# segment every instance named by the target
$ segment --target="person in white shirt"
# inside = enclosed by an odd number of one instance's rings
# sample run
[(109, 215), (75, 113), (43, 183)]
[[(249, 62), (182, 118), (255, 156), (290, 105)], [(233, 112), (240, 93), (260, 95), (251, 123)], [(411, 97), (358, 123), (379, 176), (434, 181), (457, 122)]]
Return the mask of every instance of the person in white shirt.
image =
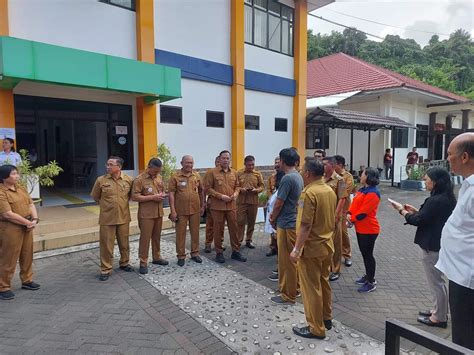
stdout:
[(452, 341), (474, 351), (474, 133), (464, 133), (454, 138), (448, 148), (448, 159), (452, 172), (464, 178), (459, 194), (457, 205), (442, 230), (441, 248), (436, 268), (443, 272), (449, 280), (449, 300), (452, 322)]
[(3, 151), (0, 152), (0, 167), (1, 165), (10, 164), (16, 166), (20, 164), (22, 160), (20, 155), (14, 150), (14, 140), (11, 138), (6, 138), (8, 137), (4, 138), (2, 143)]

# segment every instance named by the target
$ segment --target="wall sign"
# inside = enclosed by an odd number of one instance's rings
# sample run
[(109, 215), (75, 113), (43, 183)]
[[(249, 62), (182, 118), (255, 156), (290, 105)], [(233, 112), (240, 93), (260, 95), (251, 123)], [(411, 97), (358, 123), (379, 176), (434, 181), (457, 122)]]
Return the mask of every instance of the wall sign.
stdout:
[(0, 128), (0, 139), (9, 138), (15, 139), (16, 134), (14, 128)]
[(126, 126), (115, 126), (115, 131), (116, 135), (127, 135), (128, 133), (128, 127)]
[(118, 143), (121, 145), (125, 145), (127, 141), (126, 137), (119, 137), (118, 139)]

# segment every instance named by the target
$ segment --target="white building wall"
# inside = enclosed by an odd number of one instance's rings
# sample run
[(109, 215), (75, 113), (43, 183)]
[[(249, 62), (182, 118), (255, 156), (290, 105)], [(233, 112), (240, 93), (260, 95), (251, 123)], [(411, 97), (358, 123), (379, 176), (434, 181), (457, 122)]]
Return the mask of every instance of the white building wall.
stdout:
[(193, 0), (154, 0), (155, 22), (155, 48), (230, 65), (230, 18), (231, 14), (230, 1), (226, 0), (207, 0), (205, 3)]
[(277, 76), (293, 79), (294, 77), (294, 61), (293, 57), (254, 46), (253, 45), (245, 44), (245, 69), (247, 69)]
[(56, 0), (52, 1), (38, 0), (14, 0), (8, 2), (9, 28), (10, 36), (35, 41), (122, 57), (136, 59), (136, 14), (132, 11), (103, 3), (96, 0)]
[[(231, 87), (204, 82), (186, 79), (182, 79), (182, 99), (177, 99), (163, 104), (182, 107), (183, 125), (174, 124), (158, 123), (158, 137), (158, 142), (168, 145), (173, 155), (177, 157), (178, 163), (183, 155), (189, 154), (193, 155), (195, 162), (195, 168), (204, 168), (214, 166), (214, 160), (217, 154), (223, 150), (231, 150)], [(224, 112), (224, 128), (214, 128), (206, 127), (206, 110)], [(158, 122), (159, 122), (159, 105), (157, 109)]]
[[(260, 117), (260, 130), (245, 130), (245, 155), (253, 155), (256, 159), (256, 165), (260, 166), (267, 165), (273, 165), (274, 159), (282, 148), (292, 147), (292, 125), (293, 103), (293, 98), (285, 96), (271, 94), (248, 90), (245, 90), (245, 114), (252, 115), (256, 115)], [(288, 119), (288, 132), (275, 132), (275, 117)]]

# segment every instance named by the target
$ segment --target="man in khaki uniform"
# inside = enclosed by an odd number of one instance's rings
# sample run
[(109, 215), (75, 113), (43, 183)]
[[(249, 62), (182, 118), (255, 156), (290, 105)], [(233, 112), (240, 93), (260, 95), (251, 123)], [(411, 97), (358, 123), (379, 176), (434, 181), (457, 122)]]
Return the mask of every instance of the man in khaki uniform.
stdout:
[[(210, 253), (211, 251), (211, 246), (213, 242), (213, 221), (211, 212), (210, 207), (211, 199), (212, 198), (208, 197), (206, 203), (206, 228), (205, 233), (206, 237), (205, 242), (205, 250), (204, 248), (205, 253)], [(209, 174), (212, 170), (213, 169), (209, 169), (205, 175), (203, 185), (205, 189), (206, 183), (206, 179), (211, 175)], [(219, 167), (219, 158), (218, 155), (215, 159), (215, 167)], [(205, 190), (204, 191), (205, 197), (207, 193)], [(222, 247), (223, 250), (225, 250), (225, 247)]]
[[(280, 167), (280, 158), (276, 157), (274, 161), (274, 168), (275, 172), (270, 175), (267, 181), (267, 195), (269, 199), (276, 190), (276, 182), (277, 172), (279, 171)], [(277, 255), (278, 251), (277, 239), (275, 233), (272, 233), (270, 237), (270, 243), (269, 247), (270, 249), (266, 254), (266, 256), (271, 257), (269, 256)]]
[(169, 184), (169, 196), (171, 213), (169, 218), (175, 222), (176, 234), (176, 249), (179, 266), (184, 266), (186, 254), (185, 253), (186, 228), (189, 222), (189, 228), (191, 236), (191, 259), (198, 263), (203, 263), (199, 255), (199, 237), (200, 215), (204, 213), (204, 196), (199, 173), (193, 170), (194, 161), (192, 156), (184, 155), (181, 161), (182, 169), (174, 174), (171, 178)]
[(102, 281), (107, 281), (112, 270), (114, 242), (116, 237), (121, 257), (119, 264), (121, 269), (128, 272), (132, 271), (132, 267), (129, 264), (129, 224), (131, 220), (129, 206), (129, 202), (132, 184), (132, 178), (121, 171), (124, 162), (121, 157), (111, 156), (108, 160), (106, 166), (107, 174), (97, 178), (91, 193), (92, 198), (99, 204), (100, 208), (99, 222), (100, 226), (100, 248), (101, 274), (99, 278)]
[[(336, 162), (335, 170), (338, 175), (343, 177), (347, 197), (343, 206), (342, 213), (342, 218), (346, 216), (351, 204), (351, 195), (355, 188), (354, 182), (352, 174), (345, 169), (345, 157), (338, 155), (335, 156)], [(349, 235), (346, 224), (343, 220), (342, 227), (342, 256), (344, 259), (345, 266), (348, 267), (352, 266), (351, 253), (351, 244)]]
[(240, 188), (239, 196), (237, 200), (237, 219), (239, 243), (242, 244), (245, 232), (245, 225), (247, 225), (246, 242), (246, 246), (251, 249), (256, 248), (252, 241), (255, 223), (258, 210), (258, 194), (264, 190), (264, 183), (262, 174), (258, 171), (255, 170), (255, 158), (250, 155), (245, 157), (244, 162), (245, 168), (238, 171), (237, 176)]
[(306, 187), (304, 189), (299, 200), (296, 243), (290, 255), (292, 262), (297, 263), (298, 274), (302, 293), (307, 326), (303, 327), (294, 327), (293, 332), (297, 335), (307, 338), (325, 339), (325, 328), (329, 330), (332, 326), (332, 308), (331, 289), (329, 281), (329, 275), (334, 248), (333, 243), (334, 223), (337, 198), (333, 190), (323, 180), (324, 168), (323, 164), (315, 159), (305, 161), (303, 176)]
[(152, 247), (152, 263), (163, 266), (168, 265), (168, 261), (161, 258), (160, 249), (160, 241), (162, 228), (163, 214), (163, 200), (166, 195), (164, 191), (163, 181), (160, 175), (162, 164), (161, 160), (157, 158), (153, 158), (149, 161), (147, 169), (134, 180), (132, 191), (132, 200), (139, 202), (138, 217), (138, 222), (140, 230), (139, 251), (140, 268), (139, 269), (140, 274), (148, 274), (148, 259), (150, 244), (150, 240)]
[(224, 233), (224, 224), (227, 222), (232, 249), (232, 253), (231, 258), (240, 261), (245, 262), (247, 259), (240, 254), (240, 245), (237, 233), (236, 206), (236, 202), (239, 192), (239, 185), (236, 171), (230, 168), (230, 151), (222, 151), (219, 155), (219, 166), (211, 170), (206, 180), (206, 189), (207, 193), (211, 198), (211, 212), (213, 220), (213, 233), (216, 252), (216, 261), (220, 263), (224, 263), (225, 259), (223, 255), (222, 245), (222, 241)]
[(331, 187), (336, 194), (338, 201), (335, 213), (335, 229), (333, 237), (334, 249), (333, 261), (329, 281), (335, 281), (339, 279), (341, 267), (342, 245), (342, 224), (345, 223), (344, 218), (342, 214), (343, 208), (349, 195), (348, 195), (343, 178), (335, 172), (336, 161), (334, 157), (331, 156), (323, 158), (323, 161), (325, 172), (324, 180)]

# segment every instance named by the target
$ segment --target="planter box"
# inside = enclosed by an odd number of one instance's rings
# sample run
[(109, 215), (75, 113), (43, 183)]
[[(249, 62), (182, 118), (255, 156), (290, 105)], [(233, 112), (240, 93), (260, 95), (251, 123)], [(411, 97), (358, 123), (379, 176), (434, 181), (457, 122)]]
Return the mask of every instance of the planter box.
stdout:
[(425, 183), (424, 181), (414, 180), (402, 180), (400, 183), (400, 187), (402, 190), (421, 191), (425, 191), (426, 189)]

